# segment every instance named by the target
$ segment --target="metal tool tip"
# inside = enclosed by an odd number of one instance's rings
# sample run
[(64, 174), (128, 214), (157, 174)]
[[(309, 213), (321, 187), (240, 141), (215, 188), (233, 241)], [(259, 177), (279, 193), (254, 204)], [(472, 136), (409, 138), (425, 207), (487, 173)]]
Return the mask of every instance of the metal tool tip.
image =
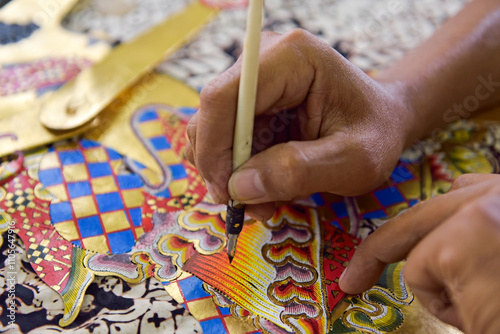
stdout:
[(231, 264), (234, 257), (230, 255), (228, 255), (229, 260), (230, 264)]

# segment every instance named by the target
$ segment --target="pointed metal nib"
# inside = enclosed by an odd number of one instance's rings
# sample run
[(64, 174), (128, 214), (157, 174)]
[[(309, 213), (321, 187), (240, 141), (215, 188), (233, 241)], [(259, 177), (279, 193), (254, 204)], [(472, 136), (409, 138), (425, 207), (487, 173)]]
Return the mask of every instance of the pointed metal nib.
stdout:
[(227, 254), (230, 262), (231, 263), (235, 255), (236, 251), (236, 247), (237, 243), (238, 235), (234, 234), (228, 234), (227, 250)]

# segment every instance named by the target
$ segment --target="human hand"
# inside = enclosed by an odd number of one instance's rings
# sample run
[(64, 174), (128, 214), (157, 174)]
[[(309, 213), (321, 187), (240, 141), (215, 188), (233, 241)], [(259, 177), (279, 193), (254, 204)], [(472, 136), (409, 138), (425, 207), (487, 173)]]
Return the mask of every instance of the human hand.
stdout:
[(360, 293), (372, 287), (380, 276), (388, 263), (396, 262), (408, 258), (404, 270), (404, 277), (417, 298), (429, 311), (442, 320), (468, 333), (480, 333), (484, 334), (500, 332), (500, 245), (500, 175), (486, 174), (464, 174), (455, 180), (449, 193), (421, 202), (382, 226), (365, 240), (357, 249), (349, 265), (340, 280), (340, 286), (343, 291), (352, 294)]
[(275, 201), (286, 201), (317, 192), (329, 192), (341, 195), (357, 195), (372, 189), (388, 178), (404, 147), (412, 141), (413, 114), (405, 101), (406, 96), (402, 85), (378, 83), (348, 61), (328, 45), (312, 35), (302, 30), (295, 30), (287, 34), (263, 33), (262, 37), (253, 149), (255, 155), (233, 174), (232, 163), (233, 132), (236, 112), (238, 88), (241, 69), (241, 59), (232, 67), (212, 81), (202, 90), (200, 108), (189, 124), (187, 131), (190, 143), (186, 148), (186, 156), (195, 165), (206, 182), (208, 190), (216, 202), (225, 203), (231, 198), (247, 204), (247, 213), (260, 220), (268, 219), (273, 214)]

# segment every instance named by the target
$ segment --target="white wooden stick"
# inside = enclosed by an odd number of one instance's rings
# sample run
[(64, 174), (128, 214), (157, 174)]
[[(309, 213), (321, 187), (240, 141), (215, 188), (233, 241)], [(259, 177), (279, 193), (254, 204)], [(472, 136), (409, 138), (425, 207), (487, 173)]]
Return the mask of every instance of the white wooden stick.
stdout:
[(249, 5), (246, 29), (245, 43), (243, 51), (242, 68), (239, 87), (237, 111), (233, 145), (233, 170), (237, 169), (249, 159), (251, 155), (255, 111), (258, 75), (260, 41), (262, 22), (263, 0), (249, 0)]

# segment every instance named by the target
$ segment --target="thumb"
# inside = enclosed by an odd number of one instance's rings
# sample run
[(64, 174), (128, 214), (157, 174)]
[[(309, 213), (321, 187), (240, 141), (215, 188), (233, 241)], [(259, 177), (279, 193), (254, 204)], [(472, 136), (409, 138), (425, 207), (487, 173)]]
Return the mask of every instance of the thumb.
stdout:
[(279, 201), (287, 201), (300, 196), (305, 196), (322, 191), (333, 191), (340, 186), (338, 174), (339, 170), (335, 166), (340, 159), (334, 159), (339, 153), (327, 137), (312, 141), (293, 141), (273, 146), (255, 155), (233, 173), (229, 181), (229, 192), (232, 198), (247, 204), (255, 204)]

